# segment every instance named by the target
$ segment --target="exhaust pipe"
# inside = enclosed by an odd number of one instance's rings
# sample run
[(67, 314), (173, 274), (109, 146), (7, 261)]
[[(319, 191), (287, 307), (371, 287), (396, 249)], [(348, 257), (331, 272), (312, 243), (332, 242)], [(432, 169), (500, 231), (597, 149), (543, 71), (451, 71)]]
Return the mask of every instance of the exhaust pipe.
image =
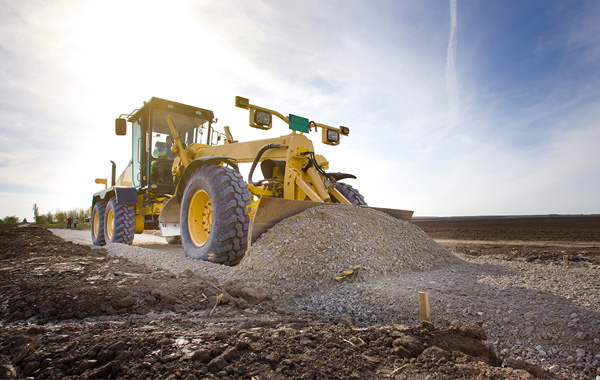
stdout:
[(116, 164), (115, 162), (111, 160), (112, 168), (111, 186), (115, 186), (116, 178)]

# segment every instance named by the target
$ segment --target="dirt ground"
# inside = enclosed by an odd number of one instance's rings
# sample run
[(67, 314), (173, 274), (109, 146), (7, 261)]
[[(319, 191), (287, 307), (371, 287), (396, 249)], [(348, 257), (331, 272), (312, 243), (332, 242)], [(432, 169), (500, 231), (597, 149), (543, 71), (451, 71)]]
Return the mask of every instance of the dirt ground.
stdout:
[[(280, 309), (263, 289), (246, 285), (240, 281), (223, 283), (190, 272), (177, 276), (164, 271), (154, 271), (121, 258), (108, 257), (105, 250), (66, 242), (45, 229), (34, 227), (14, 227), (0, 229), (0, 378), (80, 378), (289, 379), (452, 379), (456, 378), (479, 379), (552, 379), (557, 377), (536, 366), (522, 361), (501, 362), (487, 343), (485, 330), (478, 324), (435, 328), (427, 323), (412, 326), (388, 325), (358, 327), (346, 318), (323, 319), (303, 313)], [(540, 260), (561, 260), (565, 252), (575, 260), (580, 256), (597, 260), (600, 251), (598, 219), (589, 219), (591, 232), (568, 232), (573, 241), (589, 240), (581, 246), (519, 245), (493, 242), (473, 243), (474, 230), (482, 240), (497, 239), (497, 226), (469, 227), (460, 222), (451, 227), (419, 221), (415, 222), (434, 238), (457, 239), (441, 243), (455, 250), (477, 254), (493, 254), (511, 259), (516, 256)], [(526, 229), (521, 226), (501, 235), (502, 239), (543, 240), (533, 233), (522, 235), (514, 233)], [(556, 240), (564, 240), (559, 222), (548, 234)], [(532, 232), (547, 228), (531, 227)]]
[(497, 256), (508, 260), (517, 259), (523, 259), (528, 262), (562, 262), (566, 255), (571, 262), (587, 261), (596, 264), (600, 263), (600, 217), (526, 217), (521, 218), (467, 218), (417, 219), (412, 222), (421, 228), (440, 244), (452, 252), (475, 256)]
[(436, 240), (442, 239), (465, 240), (535, 241), (594, 242), (600, 243), (600, 216), (562, 216), (560, 217), (515, 217), (449, 218), (416, 219), (412, 222), (421, 228)]

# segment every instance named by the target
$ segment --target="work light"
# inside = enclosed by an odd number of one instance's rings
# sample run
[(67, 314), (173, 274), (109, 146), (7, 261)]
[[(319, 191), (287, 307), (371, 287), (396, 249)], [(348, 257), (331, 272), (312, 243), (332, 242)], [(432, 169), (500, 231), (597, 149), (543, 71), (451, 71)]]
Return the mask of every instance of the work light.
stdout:
[(332, 143), (337, 143), (339, 140), (339, 132), (335, 130), (329, 129), (327, 129), (327, 142)]
[(255, 111), (254, 119), (256, 123), (262, 125), (262, 126), (266, 126), (271, 124), (271, 114), (267, 112), (259, 110)]

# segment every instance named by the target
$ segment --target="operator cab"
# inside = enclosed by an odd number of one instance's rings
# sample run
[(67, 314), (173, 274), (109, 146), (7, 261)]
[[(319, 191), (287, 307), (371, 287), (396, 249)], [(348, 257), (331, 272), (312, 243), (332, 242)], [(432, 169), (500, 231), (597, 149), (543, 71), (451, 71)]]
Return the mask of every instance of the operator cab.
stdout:
[[(154, 97), (149, 101), (144, 103), (143, 107), (126, 116), (128, 121), (132, 123), (133, 129), (132, 147), (133, 153), (132, 183), (139, 190), (147, 189), (147, 192), (159, 195), (172, 194), (175, 188), (172, 172), (173, 161), (177, 155), (170, 148), (174, 144), (166, 117), (167, 115), (171, 115), (183, 146), (189, 146), (206, 140), (207, 146), (212, 144), (214, 115), (212, 111)], [(116, 124), (116, 131), (119, 136), (125, 134), (125, 119), (119, 117)]]

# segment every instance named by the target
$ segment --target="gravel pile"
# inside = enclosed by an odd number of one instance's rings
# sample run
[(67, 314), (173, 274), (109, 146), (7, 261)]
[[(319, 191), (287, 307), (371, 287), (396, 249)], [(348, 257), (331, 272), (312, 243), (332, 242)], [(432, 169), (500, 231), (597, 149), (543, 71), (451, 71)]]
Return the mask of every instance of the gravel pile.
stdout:
[[(438, 269), (460, 262), (455, 256), (441, 247), (419, 228), (408, 222), (394, 218), (384, 213), (371, 209), (338, 205), (311, 208), (277, 224), (261, 237), (248, 251), (238, 268), (263, 286), (275, 289), (279, 296), (290, 299), (340, 286), (340, 281), (335, 277), (344, 277), (343, 281), (366, 281), (389, 276), (397, 276), (413, 271)], [(354, 270), (350, 276), (343, 276), (343, 271)]]

